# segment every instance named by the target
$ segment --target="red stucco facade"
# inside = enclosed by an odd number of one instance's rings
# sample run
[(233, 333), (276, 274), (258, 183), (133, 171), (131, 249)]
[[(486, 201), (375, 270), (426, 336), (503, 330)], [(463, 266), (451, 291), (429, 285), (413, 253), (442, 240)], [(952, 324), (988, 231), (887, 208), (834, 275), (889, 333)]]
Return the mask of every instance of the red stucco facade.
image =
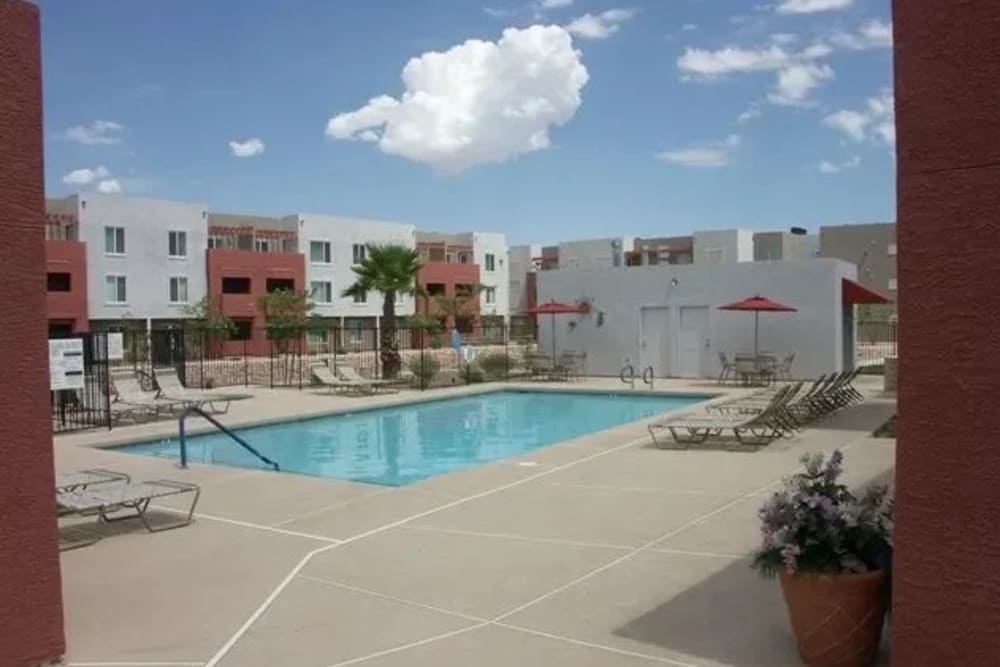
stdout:
[(0, 347), (0, 367), (8, 381), (0, 384), (0, 442), (4, 451), (0, 471), (0, 666), (13, 667), (31, 666), (63, 654), (64, 647), (59, 560), (55, 512), (52, 437), (48, 410), (49, 402), (47, 349), (43, 163), (39, 18), (37, 8), (19, 0), (0, 0), (0, 169), (0, 302), (5, 304), (3, 343)]
[(1000, 236), (1000, 4), (990, 0), (894, 0), (898, 193), (898, 258), (900, 341), (899, 424), (896, 471), (898, 516), (894, 558), (893, 665), (897, 667), (992, 667), (1000, 663), (1000, 448), (1000, 412), (995, 407), (1000, 376), (1000, 356), (996, 352), (1000, 322), (997, 258)]
[[(305, 278), (305, 257), (300, 253), (257, 252), (246, 250), (209, 249), (207, 253), (208, 287), (209, 293), (227, 315), (234, 320), (253, 320), (253, 338), (245, 345), (250, 353), (267, 354), (267, 341), (264, 333), (265, 319), (258, 307), (258, 299), (266, 293), (268, 280), (291, 280), (293, 289), (299, 291), (306, 289)], [(225, 278), (246, 278), (250, 280), (250, 292), (243, 294), (224, 293), (223, 282)], [(234, 340), (223, 343), (229, 352), (238, 353), (245, 351), (244, 342)]]
[(67, 291), (49, 289), (47, 295), (47, 315), (50, 325), (67, 324), (75, 332), (86, 331), (88, 327), (86, 259), (86, 245), (79, 241), (45, 240), (46, 271), (50, 274), (64, 274), (69, 276)]
[[(475, 285), (480, 283), (480, 268), (478, 264), (431, 261), (423, 264), (418, 275), (418, 284), (426, 290), (429, 285), (444, 285), (445, 296), (456, 297), (456, 285)], [(419, 297), (416, 302), (418, 315), (437, 315), (439, 310), (433, 298)], [(469, 302), (465, 308), (465, 313), (475, 319), (480, 314), (480, 300), (477, 296)], [(455, 322), (449, 321), (446, 326), (452, 327)]]

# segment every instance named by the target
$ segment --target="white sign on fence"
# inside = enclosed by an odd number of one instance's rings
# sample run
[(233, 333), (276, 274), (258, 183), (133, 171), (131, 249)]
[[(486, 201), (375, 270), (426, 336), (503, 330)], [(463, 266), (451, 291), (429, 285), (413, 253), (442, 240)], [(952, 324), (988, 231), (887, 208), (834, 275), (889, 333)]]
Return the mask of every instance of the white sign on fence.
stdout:
[(123, 334), (119, 332), (110, 332), (106, 334), (107, 338), (107, 360), (120, 360), (124, 359), (124, 355)]
[(49, 339), (49, 346), (50, 390), (81, 389), (85, 387), (84, 371), (83, 340), (78, 338), (69, 339)]

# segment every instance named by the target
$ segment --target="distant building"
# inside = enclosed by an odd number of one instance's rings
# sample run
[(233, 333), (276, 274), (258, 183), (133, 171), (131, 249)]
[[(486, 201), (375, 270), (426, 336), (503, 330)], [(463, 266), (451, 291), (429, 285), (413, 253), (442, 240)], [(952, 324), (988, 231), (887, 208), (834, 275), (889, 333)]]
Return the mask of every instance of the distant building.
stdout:
[(724, 230), (695, 231), (693, 235), (693, 264), (722, 264), (746, 262), (754, 262), (754, 234), (751, 230), (738, 229)]
[(895, 297), (897, 289), (896, 256), (897, 252), (895, 223), (876, 223), (874, 224), (852, 224), (821, 227), (819, 235), (819, 256), (837, 258), (857, 265), (858, 281)]
[(638, 238), (634, 239), (633, 250), (627, 255), (627, 265), (632, 266), (650, 266), (662, 264), (680, 265), (694, 263), (694, 236), (678, 236), (676, 237)]
[(818, 247), (818, 239), (816, 235), (810, 234), (802, 229), (797, 231), (778, 231), (758, 232), (753, 234), (754, 253), (753, 257), (754, 261), (785, 261), (810, 259), (817, 255)]

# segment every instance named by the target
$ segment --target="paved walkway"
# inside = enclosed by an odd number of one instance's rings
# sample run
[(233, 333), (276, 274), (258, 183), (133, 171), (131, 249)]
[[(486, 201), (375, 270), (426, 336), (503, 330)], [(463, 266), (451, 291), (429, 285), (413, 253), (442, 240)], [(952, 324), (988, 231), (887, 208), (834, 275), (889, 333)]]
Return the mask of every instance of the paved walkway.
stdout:
[[(895, 411), (895, 401), (877, 396), (828, 419), (796, 438), (754, 453), (715, 451), (661, 451), (651, 447), (643, 423), (624, 426), (503, 461), (396, 489), (221, 466), (195, 466), (182, 471), (169, 461), (94, 448), (88, 445), (176, 434), (176, 424), (153, 424), (56, 438), (57, 469), (104, 467), (125, 471), (138, 479), (162, 477), (195, 481), (204, 488), (197, 521), (188, 527), (155, 535), (118, 523), (118, 534), (62, 556), (69, 664), (112, 667), (193, 666), (501, 666), (523, 664), (609, 667), (641, 665), (776, 667), (798, 665), (777, 583), (758, 579), (744, 556), (758, 541), (757, 509), (779, 478), (795, 470), (801, 453), (844, 448), (850, 483), (891, 479), (895, 442), (867, 436)], [(358, 399), (317, 396), (308, 392), (260, 390), (255, 400), (235, 405), (225, 423), (236, 424), (357, 407)], [(671, 381), (663, 389), (713, 392), (713, 385)], [(591, 380), (575, 387), (619, 388), (618, 381)], [(408, 398), (402, 395), (375, 400), (388, 403)]]

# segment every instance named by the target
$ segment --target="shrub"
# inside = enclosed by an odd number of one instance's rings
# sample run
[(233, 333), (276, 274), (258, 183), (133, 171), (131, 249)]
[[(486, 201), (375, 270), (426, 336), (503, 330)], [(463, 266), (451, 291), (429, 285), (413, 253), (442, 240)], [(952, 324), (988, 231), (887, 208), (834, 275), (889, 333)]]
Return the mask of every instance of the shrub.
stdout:
[(481, 383), (485, 381), (485, 375), (482, 369), (476, 362), (472, 364), (465, 364), (462, 368), (461, 375), (466, 384)]
[(492, 380), (504, 379), (507, 375), (508, 369), (513, 365), (509, 359), (508, 355), (502, 352), (486, 354), (478, 358), (477, 363), (485, 375), (487, 379)]
[(433, 355), (422, 355), (411, 360), (408, 367), (422, 387), (430, 386), (434, 379), (440, 371), (441, 364)]

